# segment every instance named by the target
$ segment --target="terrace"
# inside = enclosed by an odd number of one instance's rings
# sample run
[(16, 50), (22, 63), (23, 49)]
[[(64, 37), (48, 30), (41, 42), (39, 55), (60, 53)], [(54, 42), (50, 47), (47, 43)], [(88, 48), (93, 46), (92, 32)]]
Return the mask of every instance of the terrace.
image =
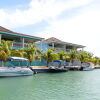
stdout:
[[(44, 48), (45, 50), (48, 49), (56, 49), (56, 52), (58, 52), (62, 50), (66, 52), (70, 52), (71, 50), (75, 50), (79, 49), (83, 50), (83, 49), (85, 46), (72, 43), (65, 42), (53, 37), (49, 38), (45, 40), (39, 42), (38, 44), (41, 44), (43, 50)], [(43, 45), (44, 45), (44, 46), (43, 47)]]
[(0, 26), (0, 44), (2, 40), (9, 41), (13, 42), (12, 43), (13, 50), (14, 49), (19, 49), (27, 47), (31, 44), (35, 43), (35, 42), (43, 40), (43, 38), (38, 37), (24, 34), (14, 32), (5, 28)]

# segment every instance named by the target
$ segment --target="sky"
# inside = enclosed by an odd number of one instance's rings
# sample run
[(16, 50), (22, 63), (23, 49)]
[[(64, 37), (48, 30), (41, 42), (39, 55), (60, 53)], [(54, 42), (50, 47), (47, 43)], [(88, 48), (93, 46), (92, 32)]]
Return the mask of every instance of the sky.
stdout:
[(2, 26), (12, 30), (16, 32), (33, 35), (36, 36), (47, 38), (51, 37), (55, 37), (64, 41), (73, 43), (80, 44), (86, 46), (85, 50), (89, 51), (87, 52), (92, 52), (95, 56), (99, 56), (100, 58), (100, 0), (0, 0), (0, 26)]

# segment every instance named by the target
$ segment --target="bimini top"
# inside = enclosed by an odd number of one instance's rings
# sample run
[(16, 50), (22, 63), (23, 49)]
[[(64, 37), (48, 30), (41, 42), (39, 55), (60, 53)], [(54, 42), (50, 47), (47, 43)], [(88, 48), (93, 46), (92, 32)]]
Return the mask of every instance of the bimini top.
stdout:
[(13, 60), (24, 61), (28, 61), (28, 59), (20, 57), (9, 57), (6, 59)]
[(9, 35), (14, 36), (25, 38), (33, 39), (36, 40), (40, 40), (40, 41), (44, 39), (44, 38), (34, 36), (20, 33), (14, 32), (1, 26), (0, 27), (0, 34), (5, 34)]
[(65, 44), (69, 46), (74, 46), (80, 48), (86, 47), (85, 46), (77, 44), (66, 42), (65, 42), (54, 37), (52, 37), (47, 39), (46, 39), (36, 43), (54, 43)]

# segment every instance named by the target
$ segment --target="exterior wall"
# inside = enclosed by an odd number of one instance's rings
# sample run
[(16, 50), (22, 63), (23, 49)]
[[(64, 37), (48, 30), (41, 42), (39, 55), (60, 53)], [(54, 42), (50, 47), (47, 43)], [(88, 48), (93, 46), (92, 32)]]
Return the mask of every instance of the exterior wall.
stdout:
[(36, 43), (35, 45), (37, 49), (42, 50), (44, 52), (46, 52), (47, 48), (47, 44), (43, 43)]
[[(54, 45), (54, 43), (50, 43), (51, 45), (49, 47), (49, 43), (42, 43), (42, 45), (41, 49), (44, 51), (46, 51), (48, 49), (56, 49), (55, 53), (57, 53), (63, 50), (63, 51), (68, 52), (72, 51), (70, 50), (75, 50), (75, 47), (71, 47), (71, 48), (65, 45), (66, 44), (61, 44), (56, 46), (56, 42)], [(76, 49), (77, 51), (77, 48)]]
[(48, 51), (47, 50), (47, 44), (42, 44), (42, 47), (41, 47), (44, 52)]
[[(25, 61), (7, 61), (5, 65), (6, 66), (11, 67), (13, 67), (18, 66), (16, 67), (20, 66), (24, 66), (22, 67), (27, 66), (28, 66), (29, 63)], [(32, 66), (45, 66), (47, 64), (45, 62), (39, 61), (33, 61), (31, 65)], [(1, 66), (2, 64), (1, 63), (3, 62), (0, 62), (0, 67), (3, 67)]]
[[(5, 66), (12, 67), (18, 66), (16, 67), (20, 66), (25, 67), (23, 66), (28, 66), (28, 62), (24, 61), (22, 62), (21, 60), (20, 62), (16, 61), (7, 61), (5, 65)], [(62, 61), (61, 64), (61, 66), (80, 66), (81, 64), (81, 62), (77, 61), (72, 64), (73, 63), (67, 62)], [(42, 61), (33, 61), (31, 66), (46, 66), (47, 64), (45, 60), (40, 60)], [(51, 62), (50, 64), (49, 62), (49, 66), (59, 66), (59, 63), (55, 62)], [(0, 66), (1, 68), (4, 63), (0, 61)]]

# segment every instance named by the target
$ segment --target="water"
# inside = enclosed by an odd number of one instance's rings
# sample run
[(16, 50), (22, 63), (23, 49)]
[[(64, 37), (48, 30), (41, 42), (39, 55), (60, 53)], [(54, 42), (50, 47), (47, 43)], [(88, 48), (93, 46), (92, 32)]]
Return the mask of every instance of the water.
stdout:
[(37, 74), (33, 76), (18, 77), (0, 78), (0, 100), (100, 100), (100, 70), (95, 70), (93, 71), (70, 71), (65, 73), (61, 73), (51, 74), (47, 73)]

